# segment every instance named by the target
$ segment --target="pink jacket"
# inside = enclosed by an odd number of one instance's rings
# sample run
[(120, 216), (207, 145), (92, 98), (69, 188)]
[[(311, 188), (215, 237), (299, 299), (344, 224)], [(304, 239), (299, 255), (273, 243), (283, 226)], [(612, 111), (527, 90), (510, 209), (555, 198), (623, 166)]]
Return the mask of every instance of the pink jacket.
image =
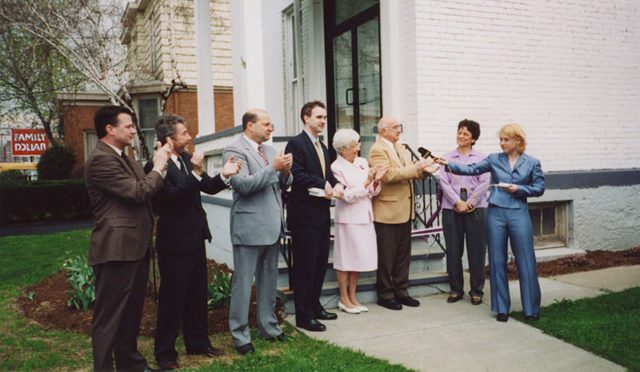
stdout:
[(366, 159), (358, 157), (352, 163), (340, 156), (338, 158), (331, 164), (331, 168), (335, 177), (341, 184), (345, 185), (345, 191), (343, 199), (336, 201), (335, 216), (336, 223), (367, 224), (373, 222), (373, 212), (371, 198), (381, 192), (381, 182), (375, 190), (372, 183), (365, 189), (364, 184), (367, 178), (369, 167)]

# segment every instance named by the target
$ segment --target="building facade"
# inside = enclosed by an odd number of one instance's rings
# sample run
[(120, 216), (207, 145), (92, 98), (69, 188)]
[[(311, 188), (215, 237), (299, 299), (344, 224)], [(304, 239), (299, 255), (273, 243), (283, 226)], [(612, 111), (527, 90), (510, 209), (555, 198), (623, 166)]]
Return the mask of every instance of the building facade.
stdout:
[[(476, 147), (484, 153), (500, 152), (497, 132), (502, 125), (513, 122), (521, 124), (527, 133), (527, 152), (540, 159), (547, 179), (545, 196), (529, 200), (538, 255), (579, 250), (624, 249), (640, 245), (640, 152), (636, 148), (640, 138), (640, 128), (635, 119), (640, 116), (640, 22), (640, 9), (634, 0), (600, 0), (589, 2), (486, 1), (388, 0), (243, 0), (231, 2), (233, 84), (235, 123), (248, 107), (265, 107), (275, 124), (274, 145), (283, 149), (285, 141), (302, 129), (298, 111), (304, 102), (318, 98), (328, 104), (328, 128), (324, 137), (328, 145), (337, 128), (353, 128), (362, 135), (364, 157), (375, 139), (375, 127), (380, 114), (398, 117), (404, 125), (403, 141), (415, 149), (422, 145), (438, 155), (455, 148), (456, 123), (466, 118), (480, 122), (482, 133)], [(213, 154), (240, 132), (235, 128), (196, 140), (197, 146)], [(214, 225), (223, 235), (208, 247), (210, 255), (224, 259), (230, 253), (226, 220)], [(207, 208), (219, 214), (227, 201), (214, 197)]]

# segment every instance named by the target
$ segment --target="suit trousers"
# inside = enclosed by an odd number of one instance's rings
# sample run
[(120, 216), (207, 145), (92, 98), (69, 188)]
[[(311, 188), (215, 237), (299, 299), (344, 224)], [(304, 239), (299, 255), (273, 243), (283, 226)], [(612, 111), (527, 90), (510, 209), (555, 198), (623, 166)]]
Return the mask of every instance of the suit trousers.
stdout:
[(95, 371), (113, 371), (115, 358), (115, 370), (142, 371), (147, 366), (145, 358), (137, 351), (137, 338), (141, 320), (149, 269), (148, 256), (140, 260), (132, 261), (112, 261), (93, 266), (95, 276), (96, 298), (94, 308), (92, 328), (92, 346), (94, 363), (93, 367)]
[(411, 256), (411, 221), (399, 224), (389, 224), (374, 222), (377, 237), (378, 259), (377, 282), (378, 300), (387, 300), (395, 298), (400, 298), (408, 296), (409, 269)]
[(296, 318), (296, 324), (306, 324), (316, 318), (316, 314), (324, 310), (320, 300), (323, 285), (328, 262), (330, 238), (330, 225), (328, 221), (326, 225), (308, 226), (291, 226), (293, 261), (294, 295)]
[(207, 295), (207, 270), (205, 246), (202, 239), (201, 245), (196, 251), (182, 254), (158, 254), (158, 261), (161, 280), (158, 301), (157, 320), (154, 351), (156, 360), (162, 363), (177, 360), (178, 353), (175, 348), (175, 343), (181, 325), (183, 333), (186, 352), (190, 354), (197, 354), (206, 352), (211, 345), (207, 335)]
[(450, 287), (450, 293), (460, 295), (464, 294), (464, 284), (462, 258), (466, 241), (468, 263), (470, 275), (470, 295), (483, 296), (483, 289), (485, 281), (485, 275), (484, 271), (486, 248), (486, 228), (485, 224), (486, 208), (478, 208), (469, 213), (458, 213), (449, 209), (442, 209), (442, 223), (446, 246), (447, 269)]
[(510, 300), (507, 273), (507, 240), (510, 241), (519, 274), (520, 294), (525, 316), (539, 315), (541, 295), (538, 279), (536, 261), (533, 243), (533, 233), (528, 208), (510, 209), (490, 205), (487, 212), (487, 223), (491, 292), (491, 305), (492, 311), (507, 314), (510, 310)]
[(235, 347), (250, 343), (251, 339), (248, 319), (252, 287), (255, 275), (256, 287), (256, 308), (258, 329), (262, 338), (270, 338), (280, 335), (282, 331), (275, 313), (277, 276), (278, 272), (277, 266), (280, 243), (263, 246), (247, 246), (233, 245), (234, 271), (232, 281), (232, 289), (229, 316), (229, 325)]

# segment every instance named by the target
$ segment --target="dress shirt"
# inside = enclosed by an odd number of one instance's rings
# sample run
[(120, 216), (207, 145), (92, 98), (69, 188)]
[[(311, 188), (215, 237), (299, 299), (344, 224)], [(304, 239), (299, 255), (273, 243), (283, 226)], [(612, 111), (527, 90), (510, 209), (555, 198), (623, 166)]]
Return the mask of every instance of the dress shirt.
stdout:
[[(439, 174), (440, 186), (443, 192), (442, 209), (453, 209), (457, 201), (460, 200), (460, 189), (464, 187), (467, 191), (468, 198), (475, 207), (483, 208), (487, 207), (487, 201), (488, 187), (490, 180), (490, 173), (485, 173), (480, 175), (470, 176), (455, 175), (447, 171), (446, 167), (442, 167)], [(456, 149), (443, 155), (445, 158), (459, 164), (469, 164), (478, 163), (487, 157), (479, 151), (472, 148), (469, 154), (462, 154)]]

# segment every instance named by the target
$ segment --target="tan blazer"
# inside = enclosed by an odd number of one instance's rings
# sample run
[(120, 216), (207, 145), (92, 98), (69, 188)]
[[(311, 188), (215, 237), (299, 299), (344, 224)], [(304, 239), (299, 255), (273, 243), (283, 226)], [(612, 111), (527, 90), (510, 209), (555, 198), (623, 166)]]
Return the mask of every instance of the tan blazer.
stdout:
[(371, 167), (387, 167), (389, 168), (382, 181), (382, 191), (377, 196), (373, 198), (373, 205), (374, 221), (379, 223), (394, 224), (404, 223), (414, 218), (413, 179), (425, 177), (420, 170), (413, 163), (409, 152), (403, 145), (396, 143), (394, 152), (379, 136), (371, 148), (369, 154), (369, 163)]
[(130, 161), (132, 168), (127, 165), (124, 159), (105, 143), (98, 141), (96, 147), (92, 152), (85, 165), (85, 183), (95, 220), (95, 225), (90, 240), (88, 263), (93, 266), (110, 261), (135, 261), (143, 258), (151, 245), (152, 225), (152, 214), (150, 202), (151, 196), (163, 187), (164, 183), (161, 175), (152, 171), (146, 176), (141, 165), (132, 159)]

